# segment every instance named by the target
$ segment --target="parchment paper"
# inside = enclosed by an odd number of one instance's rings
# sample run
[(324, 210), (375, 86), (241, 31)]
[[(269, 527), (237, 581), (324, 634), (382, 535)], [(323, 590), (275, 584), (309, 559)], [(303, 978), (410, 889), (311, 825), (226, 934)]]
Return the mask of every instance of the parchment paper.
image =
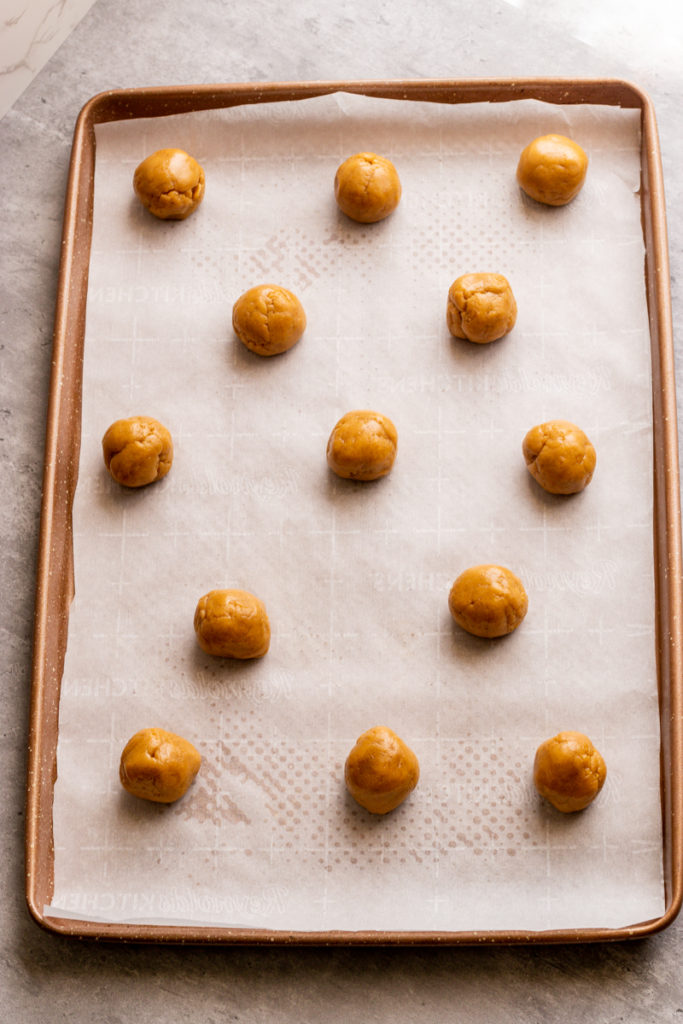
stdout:
[[(55, 806), (55, 894), (51, 914), (116, 921), (202, 922), (290, 929), (469, 929), (625, 926), (664, 912), (653, 608), (651, 380), (640, 221), (638, 112), (600, 107), (559, 107), (530, 102), (459, 107), (339, 96), (98, 126), (93, 247), (88, 301), (80, 475), (74, 511), (76, 585), (62, 693)], [(343, 763), (358, 734), (379, 723), (392, 727), (418, 754), (422, 778), (410, 799), (386, 818), (367, 814), (344, 792)], [(117, 761), (128, 737), (147, 726), (162, 726), (189, 738), (203, 753), (202, 770), (186, 797), (168, 808), (137, 800), (120, 789)], [(453, 579), (467, 566), (490, 560), (519, 573), (529, 594), (529, 616), (511, 637), (490, 643), (467, 635), (451, 623), (446, 598)], [(536, 796), (530, 776), (536, 746), (563, 728), (587, 732), (607, 760), (608, 780), (596, 803), (579, 815), (560, 815)], [(258, 663), (235, 663), (204, 656), (191, 626), (196, 602), (209, 588), (249, 589), (266, 602), (273, 630), (271, 651)], [(543, 492), (525, 471), (520, 442), (530, 426), (556, 416), (581, 424), (599, 452), (595, 479), (582, 495), (559, 499)], [(326, 469), (325, 444), (336, 419), (352, 408), (374, 408), (392, 417), (399, 431), (399, 453), (391, 475), (371, 485), (341, 481)], [(99, 442), (111, 421), (132, 414), (153, 415), (172, 430), (177, 455), (165, 481), (135, 492), (120, 488), (106, 476)], [(244, 289), (269, 280), (293, 289), (307, 310), (308, 326), (302, 341), (283, 356), (265, 360), (245, 350), (231, 332), (231, 306)], [(453, 340), (444, 323), (448, 286), (462, 272), (504, 272), (516, 295), (520, 316), (510, 336), (486, 347)], [(132, 194), (132, 171), (147, 154), (164, 146), (181, 146), (201, 160), (208, 178), (203, 206), (186, 222), (162, 223), (143, 211)], [(514, 179), (519, 152), (532, 137), (554, 130), (575, 137), (590, 155), (589, 174), (581, 195), (566, 208), (545, 208), (523, 197)], [(339, 162), (362, 149), (389, 155), (400, 173), (404, 196), (395, 214), (375, 226), (352, 223), (335, 206), (331, 184)]]

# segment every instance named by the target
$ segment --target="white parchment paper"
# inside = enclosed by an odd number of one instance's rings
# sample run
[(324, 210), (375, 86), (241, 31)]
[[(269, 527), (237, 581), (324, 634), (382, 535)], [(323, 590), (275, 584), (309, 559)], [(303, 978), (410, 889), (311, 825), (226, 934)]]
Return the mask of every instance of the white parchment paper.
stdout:
[[(664, 912), (653, 609), (651, 381), (640, 220), (638, 112), (599, 107), (558, 107), (532, 102), (456, 107), (339, 96), (99, 126), (85, 361), (81, 464), (74, 514), (76, 585), (62, 693), (55, 806), (55, 889), (52, 913), (113, 921), (202, 922), (290, 929), (469, 929), (625, 926)], [(377, 724), (389, 725), (417, 752), (422, 770), (419, 787), (391, 816), (373, 818), (345, 795), (342, 764), (359, 733)], [(117, 782), (120, 751), (134, 731), (154, 724), (181, 733), (201, 749), (203, 768), (188, 796), (170, 808), (137, 801)], [(446, 603), (451, 581), (468, 565), (492, 561), (519, 573), (529, 594), (529, 616), (513, 636), (493, 643), (469, 636), (452, 625)], [(192, 625), (195, 602), (207, 589), (226, 586), (250, 589), (266, 602), (273, 630), (271, 651), (258, 663), (209, 659), (196, 646)], [(587, 732), (605, 757), (609, 776), (599, 799), (583, 814), (563, 816), (537, 798), (530, 777), (536, 745), (564, 728)], [(598, 466), (588, 491), (567, 500), (547, 495), (529, 478), (521, 454), (521, 439), (533, 424), (555, 417), (577, 421), (597, 446)], [(338, 417), (353, 408), (374, 408), (393, 418), (400, 450), (391, 476), (371, 485), (340, 481), (325, 466), (325, 441)], [(309, 325), (302, 341), (283, 356), (264, 360), (243, 348), (231, 332), (231, 306), (244, 289), (269, 280), (294, 290), (305, 307)], [(107, 478), (100, 441), (111, 421), (132, 414), (153, 415), (172, 430), (176, 452), (172, 472), (158, 485), (127, 492)], [(506, 339), (484, 347), (451, 339), (444, 320), (448, 286), (470, 270), (505, 273), (518, 299), (518, 324)], [(203, 206), (186, 222), (160, 223), (139, 206), (130, 187), (134, 168), (150, 151), (180, 145), (202, 162), (208, 179)], [(552, 130), (576, 137), (591, 158), (585, 188), (569, 207), (551, 210), (525, 199), (514, 180), (518, 155), (529, 139)], [(335, 206), (331, 182), (340, 160), (363, 149), (391, 157), (403, 181), (402, 204), (384, 223), (365, 226), (348, 221)]]

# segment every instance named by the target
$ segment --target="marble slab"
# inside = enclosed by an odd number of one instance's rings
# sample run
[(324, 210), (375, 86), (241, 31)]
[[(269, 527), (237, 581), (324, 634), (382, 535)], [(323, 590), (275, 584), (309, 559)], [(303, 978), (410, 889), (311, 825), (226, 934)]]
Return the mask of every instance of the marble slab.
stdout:
[(0, 118), (7, 112), (91, 7), (95, 0), (3, 0), (0, 27)]

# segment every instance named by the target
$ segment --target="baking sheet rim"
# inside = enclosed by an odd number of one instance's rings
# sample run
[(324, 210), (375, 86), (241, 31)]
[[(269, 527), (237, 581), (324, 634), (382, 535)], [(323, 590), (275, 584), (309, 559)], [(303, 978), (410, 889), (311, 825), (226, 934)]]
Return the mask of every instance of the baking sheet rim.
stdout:
[[(683, 902), (683, 690), (680, 655), (682, 634), (680, 503), (671, 306), (662, 172), (654, 109), (648, 96), (633, 84), (615, 79), (570, 80), (533, 78), (509, 80), (442, 80), (280, 83), (266, 82), (114, 90), (96, 95), (82, 108), (75, 128), (66, 198), (53, 348), (53, 365), (48, 412), (38, 568), (29, 744), (26, 845), (26, 898), (30, 913), (43, 928), (65, 935), (135, 941), (170, 942), (329, 945), (463, 945), (605, 941), (639, 937), (664, 929), (675, 919)], [(655, 457), (655, 571), (657, 587), (658, 669), (662, 755), (664, 859), (667, 905), (662, 917), (620, 928), (434, 932), (386, 931), (298, 932), (213, 926), (169, 926), (64, 919), (45, 915), (53, 880), (52, 801), (56, 770), (59, 694), (73, 585), (70, 521), (80, 436), (80, 389), (91, 232), (96, 123), (252, 103), (299, 99), (339, 91), (355, 92), (382, 97), (455, 103), (500, 102), (531, 98), (559, 104), (585, 103), (616, 105), (641, 109), (641, 204), (646, 252), (646, 278), (653, 361), (653, 398)]]

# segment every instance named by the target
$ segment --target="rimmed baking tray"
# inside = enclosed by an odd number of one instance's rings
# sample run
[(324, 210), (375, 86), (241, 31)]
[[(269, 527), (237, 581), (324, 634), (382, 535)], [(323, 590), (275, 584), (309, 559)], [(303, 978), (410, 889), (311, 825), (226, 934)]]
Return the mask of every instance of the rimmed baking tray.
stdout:
[[(683, 683), (681, 675), (681, 576), (680, 503), (672, 329), (663, 184), (654, 108), (648, 97), (631, 83), (613, 80), (532, 80), (261, 83), (112, 91), (97, 95), (84, 106), (76, 125), (66, 197), (47, 432), (37, 591), (29, 747), (26, 852), (26, 896), (30, 912), (43, 927), (64, 935), (135, 941), (213, 943), (415, 945), (589, 942), (642, 937), (668, 926), (678, 914), (683, 898)], [(661, 917), (621, 928), (429, 932), (400, 931), (310, 932), (207, 926), (178, 926), (108, 923), (46, 916), (53, 890), (52, 806), (55, 781), (60, 691), (74, 578), (71, 514), (78, 472), (83, 349), (92, 223), (95, 156), (95, 125), (106, 122), (319, 96), (340, 91), (393, 99), (459, 104), (534, 99), (556, 104), (599, 104), (640, 110), (641, 123), (641, 210), (646, 253), (645, 272), (651, 341), (653, 396), (656, 641), (661, 742), (661, 785), (664, 845), (663, 856), (666, 908)]]

